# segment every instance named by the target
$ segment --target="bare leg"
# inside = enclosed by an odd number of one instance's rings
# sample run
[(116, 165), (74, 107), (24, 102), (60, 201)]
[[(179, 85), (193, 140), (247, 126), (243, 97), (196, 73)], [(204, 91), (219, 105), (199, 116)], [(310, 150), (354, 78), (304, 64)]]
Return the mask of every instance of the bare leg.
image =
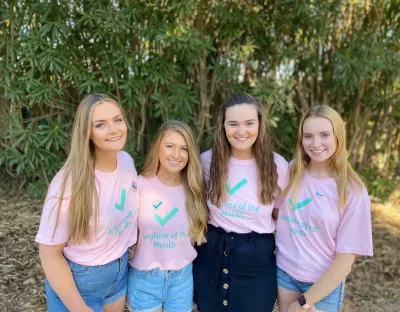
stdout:
[(278, 286), (278, 308), (279, 312), (287, 312), (289, 307), (293, 302), (297, 300), (297, 299), (301, 294), (301, 292), (288, 290), (280, 286)]
[(126, 299), (126, 295), (119, 297), (115, 302), (103, 306), (104, 311), (107, 312), (123, 312), (125, 307)]

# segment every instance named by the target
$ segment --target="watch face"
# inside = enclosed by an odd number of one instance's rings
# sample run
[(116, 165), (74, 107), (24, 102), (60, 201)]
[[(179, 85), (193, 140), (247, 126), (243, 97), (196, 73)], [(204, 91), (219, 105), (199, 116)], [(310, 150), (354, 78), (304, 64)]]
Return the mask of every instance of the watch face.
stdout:
[(306, 297), (305, 299), (304, 295), (302, 295), (298, 297), (298, 301), (300, 305), (300, 306), (304, 306), (306, 303)]

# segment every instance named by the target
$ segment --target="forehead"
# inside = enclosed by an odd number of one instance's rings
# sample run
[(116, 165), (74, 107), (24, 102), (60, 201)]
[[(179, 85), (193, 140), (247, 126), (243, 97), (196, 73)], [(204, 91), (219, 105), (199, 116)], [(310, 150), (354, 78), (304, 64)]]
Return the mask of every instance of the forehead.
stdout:
[(333, 126), (330, 120), (326, 118), (320, 117), (309, 117), (304, 121), (303, 126), (303, 133), (311, 133), (328, 132), (332, 132), (333, 134)]
[(225, 116), (225, 120), (228, 121), (244, 121), (254, 119), (258, 120), (258, 113), (255, 105), (251, 104), (237, 104), (226, 109)]
[(172, 130), (167, 130), (163, 136), (161, 142), (166, 143), (166, 142), (175, 144), (176, 145), (186, 145), (187, 143), (183, 135), (176, 131)]
[(93, 111), (92, 118), (93, 122), (95, 120), (105, 120), (113, 118), (118, 115), (122, 113), (120, 108), (116, 103), (107, 101), (104, 101), (96, 106)]

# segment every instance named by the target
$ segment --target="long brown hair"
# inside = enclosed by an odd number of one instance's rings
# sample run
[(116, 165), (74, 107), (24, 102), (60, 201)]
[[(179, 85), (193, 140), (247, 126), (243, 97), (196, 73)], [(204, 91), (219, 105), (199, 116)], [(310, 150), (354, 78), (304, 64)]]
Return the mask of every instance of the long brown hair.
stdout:
[(296, 199), (298, 194), (299, 188), (303, 174), (310, 162), (310, 158), (305, 152), (302, 144), (303, 134), (303, 126), (306, 119), (313, 117), (325, 118), (329, 120), (333, 127), (333, 133), (335, 137), (337, 146), (336, 150), (329, 160), (329, 166), (332, 172), (332, 175), (336, 182), (339, 196), (339, 208), (343, 209), (348, 201), (348, 186), (355, 190), (361, 190), (364, 186), (361, 180), (348, 161), (348, 154), (346, 148), (346, 130), (344, 121), (338, 113), (333, 109), (327, 106), (317, 106), (308, 110), (302, 119), (299, 126), (297, 143), (295, 155), (295, 159), (291, 168), (289, 183), (282, 193), (284, 199), (292, 188), (292, 198)]
[[(99, 205), (98, 196), (96, 188), (97, 181), (95, 175), (95, 171), (94, 146), (90, 139), (93, 111), (96, 106), (104, 102), (111, 102), (116, 104), (122, 110), (121, 106), (114, 99), (102, 94), (89, 94), (79, 104), (75, 117), (72, 134), (71, 149), (68, 157), (62, 169), (62, 176), (60, 194), (58, 201), (56, 222), (58, 223), (62, 200), (70, 199), (68, 214), (68, 223), (70, 231), (70, 239), (76, 243), (91, 242), (90, 229), (90, 222), (93, 217), (94, 224), (94, 233), (97, 233), (97, 228), (99, 216)], [(54, 239), (56, 227), (53, 234)], [(70, 192), (70, 195), (65, 195)]]
[(207, 230), (208, 214), (204, 198), (204, 191), (202, 173), (202, 169), (199, 157), (199, 151), (191, 129), (186, 123), (174, 120), (169, 120), (162, 125), (158, 131), (154, 139), (149, 153), (145, 163), (143, 171), (141, 175), (145, 177), (151, 177), (156, 175), (160, 167), (159, 156), (159, 150), (161, 141), (164, 135), (168, 131), (174, 131), (182, 135), (186, 142), (188, 149), (189, 159), (187, 164), (181, 172), (181, 178), (185, 191), (186, 212), (188, 216), (189, 226), (189, 236), (199, 245), (206, 242), (205, 234)]
[(264, 106), (253, 97), (247, 94), (236, 94), (227, 99), (227, 101), (221, 105), (217, 118), (213, 141), (211, 166), (210, 167), (210, 177), (207, 189), (207, 197), (219, 208), (226, 198), (226, 193), (225, 184), (227, 180), (229, 159), (231, 155), (231, 146), (226, 136), (224, 127), (226, 111), (227, 109), (236, 105), (246, 104), (253, 105), (257, 111), (259, 124), (258, 135), (253, 147), (258, 173), (259, 200), (263, 205), (270, 204), (275, 199), (279, 191), (277, 170), (272, 149), (272, 142), (267, 121), (267, 113)]

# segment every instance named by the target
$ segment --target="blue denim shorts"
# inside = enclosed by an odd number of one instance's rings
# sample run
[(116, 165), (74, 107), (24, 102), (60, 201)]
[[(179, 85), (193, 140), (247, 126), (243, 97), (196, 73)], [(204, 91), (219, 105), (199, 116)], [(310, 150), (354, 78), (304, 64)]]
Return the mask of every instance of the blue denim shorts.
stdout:
[[(122, 257), (104, 265), (92, 266), (87, 266), (81, 265), (66, 259), (72, 273), (74, 280), (79, 292), (88, 306), (96, 312), (103, 312), (103, 306), (114, 302), (127, 293), (128, 271), (128, 250)], [(46, 278), (45, 286), (49, 312), (67, 312), (69, 311), (52, 288)]]
[(162, 308), (164, 312), (188, 312), (192, 311), (193, 303), (193, 286), (192, 263), (179, 270), (164, 271), (157, 268), (152, 270), (146, 271), (138, 270), (132, 267), (129, 268), (128, 287), (128, 294), (127, 305), (130, 311), (137, 312), (150, 312)]
[[(338, 287), (325, 297), (314, 305), (316, 309), (328, 312), (339, 312), (343, 303), (345, 284), (344, 280)], [(283, 270), (277, 267), (277, 281), (278, 285), (282, 287), (291, 291), (296, 291), (302, 293), (306, 292), (314, 283), (301, 282), (293, 278), (287, 273)]]

